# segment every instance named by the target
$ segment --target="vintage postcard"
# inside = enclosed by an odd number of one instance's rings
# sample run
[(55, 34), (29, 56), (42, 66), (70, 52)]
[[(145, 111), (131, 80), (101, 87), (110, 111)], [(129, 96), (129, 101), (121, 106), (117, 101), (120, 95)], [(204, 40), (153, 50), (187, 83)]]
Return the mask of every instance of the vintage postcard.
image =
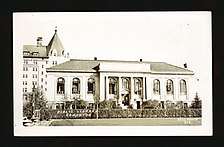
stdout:
[(180, 12), (77, 12), (69, 13), (65, 12), (31, 13), (13, 13), (13, 51), (14, 95), (14, 136), (21, 136), (209, 136), (213, 135), (212, 126), (212, 54), (211, 11), (182, 11)]

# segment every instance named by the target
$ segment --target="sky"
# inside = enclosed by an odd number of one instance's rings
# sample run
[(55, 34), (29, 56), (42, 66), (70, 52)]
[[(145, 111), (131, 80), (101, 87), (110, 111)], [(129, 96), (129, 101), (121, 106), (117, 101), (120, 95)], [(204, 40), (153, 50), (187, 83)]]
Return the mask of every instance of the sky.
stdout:
[(31, 45), (36, 44), (36, 40), (39, 36), (43, 37), (43, 45), (47, 45), (54, 34), (55, 26), (57, 26), (57, 33), (66, 51), (70, 53), (70, 58), (75, 59), (92, 59), (96, 57), (103, 60), (122, 60), (139, 61), (139, 59), (143, 59), (143, 61), (154, 61), (165, 62), (182, 67), (184, 63), (187, 63), (188, 69), (195, 72), (195, 78), (199, 79), (201, 85), (199, 91), (204, 90), (206, 84), (210, 83), (212, 62), (211, 33), (211, 12), (200, 11), (194, 12), (189, 11), (187, 12), (86, 12), (64, 13), (13, 13), (14, 33), (14, 41), (14, 45), (22, 51), (22, 46), (30, 44)]

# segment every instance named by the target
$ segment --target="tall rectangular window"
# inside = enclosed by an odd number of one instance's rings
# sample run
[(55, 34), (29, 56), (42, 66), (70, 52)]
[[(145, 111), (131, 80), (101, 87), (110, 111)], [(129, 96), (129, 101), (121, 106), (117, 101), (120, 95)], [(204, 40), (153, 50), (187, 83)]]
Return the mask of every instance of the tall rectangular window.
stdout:
[(153, 93), (156, 95), (160, 95), (160, 81), (158, 79), (154, 79), (156, 80), (153, 80)]
[(187, 91), (186, 82), (185, 80), (180, 80), (180, 95), (187, 95)]

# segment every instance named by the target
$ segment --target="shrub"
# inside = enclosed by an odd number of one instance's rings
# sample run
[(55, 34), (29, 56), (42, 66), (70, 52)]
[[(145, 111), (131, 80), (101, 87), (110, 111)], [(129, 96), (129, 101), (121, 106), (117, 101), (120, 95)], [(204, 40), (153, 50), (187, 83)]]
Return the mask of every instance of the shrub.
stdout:
[(145, 108), (157, 109), (160, 108), (160, 102), (157, 100), (147, 100), (149, 101), (145, 101), (142, 103), (142, 107)]

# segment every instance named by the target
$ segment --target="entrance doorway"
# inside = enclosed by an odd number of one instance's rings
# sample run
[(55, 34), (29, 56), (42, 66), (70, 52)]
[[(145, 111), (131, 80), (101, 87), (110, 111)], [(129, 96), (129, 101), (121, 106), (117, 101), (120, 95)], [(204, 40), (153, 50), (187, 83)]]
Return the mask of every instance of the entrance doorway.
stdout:
[(137, 101), (137, 109), (140, 109), (140, 101)]
[(122, 102), (124, 106), (129, 106), (130, 102), (129, 94), (125, 94), (121, 97), (123, 97), (123, 101)]

